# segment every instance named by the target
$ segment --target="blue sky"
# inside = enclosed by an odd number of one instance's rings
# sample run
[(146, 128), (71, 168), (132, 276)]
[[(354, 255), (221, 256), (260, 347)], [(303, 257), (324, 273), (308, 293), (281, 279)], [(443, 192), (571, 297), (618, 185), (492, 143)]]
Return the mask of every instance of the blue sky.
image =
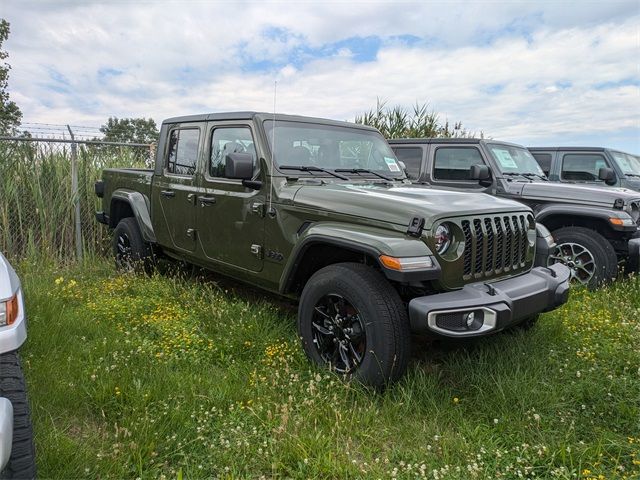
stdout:
[(395, 106), (428, 103), (445, 120), (462, 121), (464, 126), (492, 137), (529, 145), (576, 144), (602, 145), (640, 153), (640, 1), (507, 1), (467, 2), (301, 1), (297, 2), (133, 1), (39, 2), (4, 0), (1, 15), (11, 22), (11, 36), (6, 44), (12, 69), (9, 84), (12, 97), (23, 110), (25, 122), (56, 123), (99, 126), (110, 116), (163, 118), (188, 113), (235, 110), (273, 110), (274, 85), (277, 80), (277, 111), (347, 120), (375, 107), (378, 97)]

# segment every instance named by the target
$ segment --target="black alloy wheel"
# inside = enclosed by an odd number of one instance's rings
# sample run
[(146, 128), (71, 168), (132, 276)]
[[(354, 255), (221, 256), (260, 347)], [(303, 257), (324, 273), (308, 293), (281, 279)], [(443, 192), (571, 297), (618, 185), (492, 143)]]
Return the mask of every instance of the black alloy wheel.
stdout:
[(330, 365), (333, 370), (341, 374), (348, 374), (354, 371), (361, 363), (366, 351), (366, 331), (360, 314), (357, 309), (342, 296), (334, 293), (322, 296), (315, 307), (312, 322), (312, 328), (313, 342), (321, 358)]

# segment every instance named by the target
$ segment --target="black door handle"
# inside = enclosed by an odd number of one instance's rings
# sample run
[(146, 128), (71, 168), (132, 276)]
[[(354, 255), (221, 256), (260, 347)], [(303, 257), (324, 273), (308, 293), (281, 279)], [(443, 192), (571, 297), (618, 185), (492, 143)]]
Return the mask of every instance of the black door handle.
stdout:
[(175, 192), (171, 190), (163, 190), (160, 192), (162, 196), (169, 197), (175, 197)]
[(206, 197), (200, 197), (199, 200), (201, 204), (202, 207), (209, 205), (212, 205), (216, 203), (216, 198), (214, 197), (208, 197), (204, 196)]

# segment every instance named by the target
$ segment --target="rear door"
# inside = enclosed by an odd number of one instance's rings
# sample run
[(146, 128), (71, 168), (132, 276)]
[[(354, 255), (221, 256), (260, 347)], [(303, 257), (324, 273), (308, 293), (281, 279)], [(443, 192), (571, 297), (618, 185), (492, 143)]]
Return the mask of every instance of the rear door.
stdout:
[(156, 233), (159, 243), (164, 246), (180, 252), (190, 253), (195, 251), (196, 243), (195, 227), (196, 223), (197, 173), (198, 161), (201, 155), (204, 129), (204, 123), (184, 123), (172, 125), (168, 130), (163, 155), (163, 166), (161, 174), (155, 177), (152, 188), (153, 204), (159, 207), (153, 215), (161, 215), (160, 227)]
[(259, 159), (255, 140), (256, 135), (251, 122), (233, 121), (231, 122), (210, 122), (207, 127), (204, 168), (200, 186), (200, 194), (198, 199), (197, 218), (199, 229), (200, 250), (205, 260), (218, 262), (235, 270), (239, 269), (257, 272), (262, 270), (264, 253), (263, 249), (266, 181), (261, 189), (256, 190), (243, 186), (242, 180), (225, 178), (226, 156), (230, 153), (250, 153), (254, 158), (254, 179), (260, 178)]

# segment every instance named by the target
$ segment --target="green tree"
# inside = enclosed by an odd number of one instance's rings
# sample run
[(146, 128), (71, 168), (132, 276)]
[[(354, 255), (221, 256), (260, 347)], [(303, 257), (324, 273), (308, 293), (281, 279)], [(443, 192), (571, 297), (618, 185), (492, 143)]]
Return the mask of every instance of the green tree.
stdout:
[[(461, 122), (457, 122), (451, 125), (447, 119), (443, 124), (439, 119), (439, 115), (429, 108), (428, 103), (421, 104), (415, 103), (412, 112), (399, 105), (392, 107), (387, 107), (385, 102), (378, 99), (376, 108), (356, 117), (354, 122), (375, 127), (387, 138), (424, 138), (429, 137), (452, 138), (467, 138), (476, 136), (476, 132), (470, 132), (463, 127)], [(485, 135), (480, 131), (479, 135), (482, 139)]]
[(156, 142), (159, 134), (155, 121), (150, 118), (127, 118), (119, 119), (116, 117), (110, 117), (106, 124), (102, 125), (100, 130), (104, 135), (104, 140), (107, 141), (131, 143), (151, 143)]
[(8, 89), (8, 81), (10, 65), (4, 61), (8, 57), (8, 53), (2, 49), (3, 42), (7, 40), (10, 32), (10, 24), (4, 19), (0, 18), (0, 109), (0, 134), (5, 135), (13, 135), (17, 133), (17, 127), (21, 124), (22, 113), (16, 103), (10, 100)]

